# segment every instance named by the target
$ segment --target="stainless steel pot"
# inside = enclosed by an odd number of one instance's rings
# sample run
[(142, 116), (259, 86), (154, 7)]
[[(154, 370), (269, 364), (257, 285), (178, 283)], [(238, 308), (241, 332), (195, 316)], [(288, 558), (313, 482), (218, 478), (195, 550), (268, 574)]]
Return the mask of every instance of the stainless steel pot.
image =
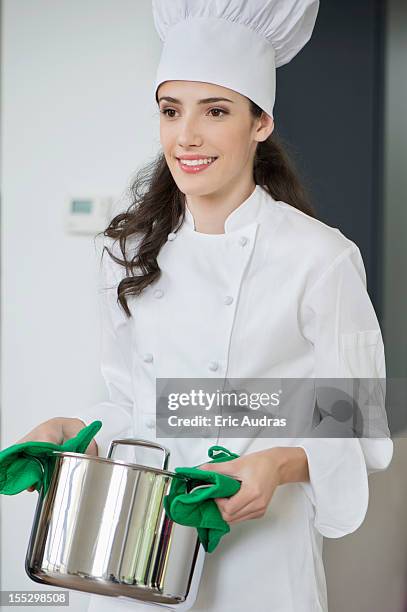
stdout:
[[(170, 452), (163, 446), (147, 440), (124, 439), (111, 441), (106, 459), (78, 453), (54, 451), (55, 465), (48, 491), (40, 490), (25, 563), (27, 575), (34, 581), (60, 587), (104, 595), (121, 596), (159, 604), (179, 604), (187, 599), (196, 564), (200, 544), (196, 529), (174, 523), (166, 514), (162, 503), (174, 478), (182, 478), (187, 481), (187, 490), (191, 490), (191, 482), (183, 477), (167, 470)], [(114, 448), (122, 444), (148, 447), (163, 451), (162, 469), (112, 459)]]

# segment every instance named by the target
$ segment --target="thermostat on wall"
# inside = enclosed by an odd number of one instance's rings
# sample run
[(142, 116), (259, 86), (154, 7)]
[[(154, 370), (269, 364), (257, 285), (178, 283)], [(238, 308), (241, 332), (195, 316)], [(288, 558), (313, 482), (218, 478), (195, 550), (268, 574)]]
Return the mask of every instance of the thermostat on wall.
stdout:
[(68, 200), (68, 211), (66, 225), (67, 232), (78, 234), (95, 234), (106, 229), (110, 219), (110, 215), (114, 201), (112, 197), (73, 197)]

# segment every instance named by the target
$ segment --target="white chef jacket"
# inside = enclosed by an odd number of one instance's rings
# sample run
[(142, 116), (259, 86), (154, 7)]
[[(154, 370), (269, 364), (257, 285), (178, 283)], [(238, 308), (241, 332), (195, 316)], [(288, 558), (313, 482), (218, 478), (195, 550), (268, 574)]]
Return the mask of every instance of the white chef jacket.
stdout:
[[(323, 536), (337, 538), (353, 532), (361, 525), (368, 507), (368, 473), (386, 469), (393, 455), (392, 439), (310, 438), (155, 438), (155, 378), (351, 378), (356, 377), (385, 378), (385, 355), (380, 327), (367, 291), (364, 265), (358, 247), (341, 232), (283, 202), (275, 200), (258, 184), (250, 196), (226, 218), (223, 235), (196, 232), (192, 213), (186, 206), (186, 218), (179, 231), (170, 234), (157, 259), (163, 275), (140, 295), (129, 300), (133, 317), (128, 319), (117, 302), (117, 285), (125, 271), (105, 254), (102, 265), (102, 370), (110, 398), (77, 416), (87, 423), (99, 418), (104, 424), (96, 439), (101, 457), (106, 455), (110, 439), (125, 436), (156, 440), (171, 449), (169, 469), (208, 462), (207, 448), (216, 443), (242, 455), (275, 446), (303, 446), (308, 458), (310, 483), (288, 483), (277, 488), (263, 518), (233, 524), (214, 552), (205, 555), (198, 595), (191, 609), (197, 612), (246, 612), (249, 608), (261, 612), (325, 612), (328, 608), (322, 553)], [(150, 611), (159, 607), (110, 597), (92, 596), (91, 609)], [(108, 246), (121, 257), (120, 248), (109, 239)]]

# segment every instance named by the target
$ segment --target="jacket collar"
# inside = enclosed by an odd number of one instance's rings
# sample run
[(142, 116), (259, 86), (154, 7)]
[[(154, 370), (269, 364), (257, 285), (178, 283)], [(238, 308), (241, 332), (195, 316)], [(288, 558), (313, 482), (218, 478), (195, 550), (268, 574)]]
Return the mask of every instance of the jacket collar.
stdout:
[[(262, 193), (262, 189), (258, 184), (248, 198), (229, 214), (225, 221), (224, 226), (225, 233), (229, 233), (240, 229), (254, 222), (258, 215), (260, 210)], [(195, 230), (195, 224), (193, 216), (185, 201), (185, 218), (184, 223), (192, 229)]]

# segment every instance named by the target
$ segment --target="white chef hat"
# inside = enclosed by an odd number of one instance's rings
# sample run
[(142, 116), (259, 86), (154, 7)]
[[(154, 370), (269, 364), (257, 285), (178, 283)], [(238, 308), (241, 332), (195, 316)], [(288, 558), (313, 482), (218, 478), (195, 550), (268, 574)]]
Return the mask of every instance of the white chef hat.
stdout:
[(155, 98), (160, 84), (168, 80), (201, 81), (219, 85), (233, 90), (249, 98), (272, 117), (275, 98), (276, 78), (275, 69), (289, 62), (310, 39), (315, 23), (319, 7), (319, 0), (152, 0), (155, 27), (164, 44), (157, 72), (155, 86)]

